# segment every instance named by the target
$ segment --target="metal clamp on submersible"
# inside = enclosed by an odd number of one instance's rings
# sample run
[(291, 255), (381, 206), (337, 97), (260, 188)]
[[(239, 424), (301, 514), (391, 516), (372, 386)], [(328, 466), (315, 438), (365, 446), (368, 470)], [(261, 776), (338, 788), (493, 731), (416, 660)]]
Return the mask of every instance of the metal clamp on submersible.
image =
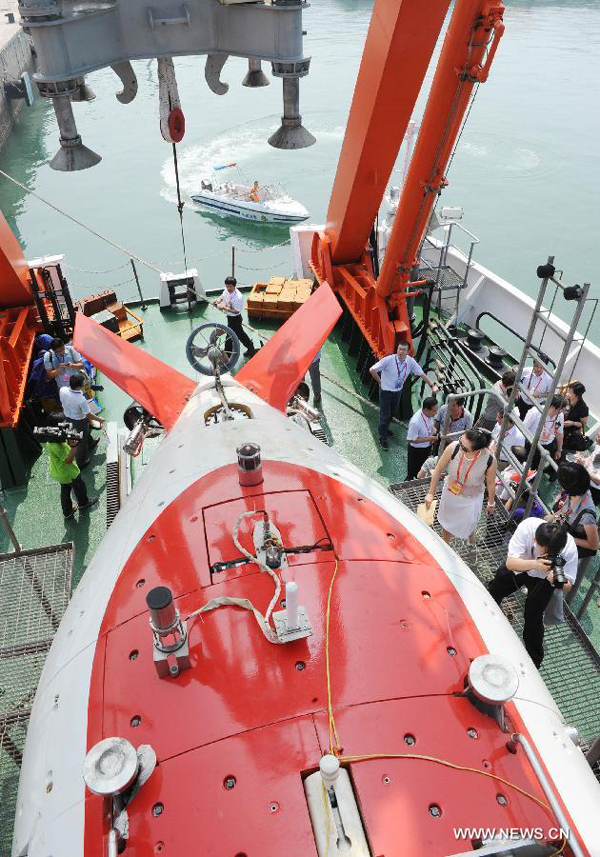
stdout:
[(186, 622), (180, 618), (179, 612), (175, 606), (171, 591), (166, 587), (160, 586), (152, 589), (146, 596), (146, 601), (150, 615), (149, 621), (153, 636), (153, 661), (159, 677), (164, 678), (178, 675), (180, 671), (191, 667)]

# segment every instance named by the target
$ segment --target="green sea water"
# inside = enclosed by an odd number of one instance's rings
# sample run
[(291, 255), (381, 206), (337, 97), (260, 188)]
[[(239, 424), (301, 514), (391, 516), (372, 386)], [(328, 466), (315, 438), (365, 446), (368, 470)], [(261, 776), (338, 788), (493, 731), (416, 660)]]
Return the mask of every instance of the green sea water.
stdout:
[[(505, 30), (488, 83), (481, 86), (455, 155), (442, 203), (465, 208), (464, 225), (480, 237), (476, 259), (531, 295), (537, 290), (536, 266), (552, 253), (567, 280), (599, 282), (600, 164), (597, 145), (600, 138), (600, 3), (589, 0), (506, 0)], [(187, 122), (186, 136), (179, 147), (179, 167), (186, 204), (184, 220), (188, 254), (206, 286), (217, 286), (229, 271), (231, 245), (237, 246), (237, 278), (246, 283), (289, 272), (288, 247), (271, 247), (287, 240), (285, 227), (248, 224), (198, 212), (189, 198), (212, 166), (236, 161), (250, 180), (278, 181), (310, 210), (312, 222), (323, 222), (372, 7), (370, 0), (317, 0), (305, 14), (305, 51), (312, 56), (311, 74), (301, 81), (301, 107), (305, 124), (317, 138), (316, 146), (297, 152), (276, 151), (266, 141), (278, 124), (281, 110), (281, 82), (274, 79), (268, 88), (252, 90), (241, 87), (246, 62), (230, 59), (221, 76), (231, 85), (227, 96), (214, 96), (203, 81), (203, 58), (176, 59), (180, 95)], [(97, 99), (74, 107), (82, 140), (104, 158), (97, 168), (70, 174), (53, 172), (47, 164), (59, 144), (52, 106), (41, 100), (24, 112), (0, 158), (1, 168), (58, 206), (159, 268), (182, 270), (182, 251), (171, 149), (160, 137), (155, 61), (135, 63), (140, 86), (136, 101), (126, 107), (114, 99), (121, 84), (109, 69), (88, 76)], [(0, 203), (30, 258), (64, 252), (67, 278), (76, 297), (113, 285), (125, 300), (136, 293), (126, 257), (0, 177)], [(141, 284), (147, 297), (158, 294), (158, 274), (140, 266)], [(423, 90), (413, 116), (418, 122), (424, 108)], [(600, 316), (593, 332), (600, 341)]]

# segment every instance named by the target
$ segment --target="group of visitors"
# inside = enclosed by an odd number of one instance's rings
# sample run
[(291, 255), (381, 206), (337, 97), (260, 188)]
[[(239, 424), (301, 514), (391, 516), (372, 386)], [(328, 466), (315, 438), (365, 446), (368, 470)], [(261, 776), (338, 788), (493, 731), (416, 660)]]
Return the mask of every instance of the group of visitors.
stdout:
[[(484, 503), (487, 515), (493, 515), (497, 500), (505, 505), (516, 527), (508, 545), (507, 558), (487, 587), (497, 603), (520, 588), (526, 593), (523, 636), (525, 645), (536, 667), (542, 664), (544, 627), (563, 620), (563, 598), (572, 598), (600, 546), (596, 508), (600, 498), (600, 440), (589, 456), (566, 460), (567, 454), (587, 450), (591, 444), (585, 435), (589, 410), (584, 400), (585, 386), (578, 382), (568, 383), (563, 395), (553, 394), (540, 432), (539, 443), (559, 465), (557, 475), (560, 490), (549, 515), (530, 489), (542, 456), (537, 448), (527, 474), (515, 468), (511, 458), (524, 466), (529, 455), (530, 444), (517, 424), (521, 421), (530, 434), (536, 434), (542, 415), (540, 410), (553, 387), (553, 378), (544, 367), (550, 360), (543, 354), (522, 372), (515, 410), (510, 413), (506, 408), (518, 378), (514, 370), (506, 370), (497, 381), (475, 426), (462, 397), (440, 406), (436, 396), (439, 388), (408, 353), (408, 343), (400, 342), (396, 354), (382, 359), (369, 369), (380, 388), (379, 443), (383, 450), (389, 449), (390, 422), (399, 407), (402, 388), (411, 375), (421, 378), (431, 389), (407, 425), (407, 479), (431, 478), (424, 505), (430, 510), (441, 478), (445, 478), (436, 515), (447, 544), (453, 537), (473, 543)], [(516, 492), (523, 478), (526, 484), (515, 505), (506, 483)], [(436, 455), (442, 434), (447, 443), (441, 455)], [(545, 472), (554, 478), (554, 467)], [(499, 444), (503, 422), (505, 431)]]
[[(90, 428), (100, 429), (104, 422), (103, 418), (92, 412), (90, 402), (84, 392), (88, 379), (83, 358), (72, 345), (66, 344), (60, 339), (43, 334), (37, 337), (38, 356), (36, 362), (43, 366), (44, 376), (36, 377), (36, 383), (48, 398), (58, 400), (64, 418), (79, 435), (79, 440), (47, 442), (45, 446), (49, 461), (49, 475), (61, 485), (61, 506), (65, 521), (74, 517), (76, 510), (85, 511), (97, 503), (98, 497), (89, 495), (81, 473), (91, 462), (91, 453), (99, 442), (99, 438), (92, 439)], [(73, 503), (72, 494), (75, 494), (76, 504)]]

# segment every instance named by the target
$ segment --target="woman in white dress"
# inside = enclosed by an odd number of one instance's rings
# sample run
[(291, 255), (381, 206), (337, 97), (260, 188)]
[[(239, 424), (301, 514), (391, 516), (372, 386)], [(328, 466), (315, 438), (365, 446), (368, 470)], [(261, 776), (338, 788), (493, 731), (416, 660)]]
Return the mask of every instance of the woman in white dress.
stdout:
[(425, 499), (426, 508), (431, 507), (439, 480), (446, 469), (447, 473), (438, 510), (438, 520), (443, 530), (443, 538), (448, 544), (452, 536), (474, 542), (476, 528), (481, 514), (484, 495), (484, 489), (487, 483), (488, 497), (487, 514), (493, 514), (495, 493), (496, 461), (489, 451), (490, 435), (476, 429), (470, 429), (463, 433), (458, 441), (448, 445), (438, 462), (432, 476), (429, 491)]

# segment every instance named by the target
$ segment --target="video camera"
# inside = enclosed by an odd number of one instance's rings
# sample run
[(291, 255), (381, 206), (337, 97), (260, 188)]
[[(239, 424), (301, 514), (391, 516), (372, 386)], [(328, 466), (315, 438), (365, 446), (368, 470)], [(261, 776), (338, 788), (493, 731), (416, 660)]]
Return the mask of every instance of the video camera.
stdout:
[(555, 557), (548, 557), (551, 562), (551, 569), (554, 573), (553, 584), (555, 588), (562, 589), (567, 582), (567, 578), (563, 569), (567, 562), (563, 556), (559, 555)]
[(76, 431), (69, 422), (62, 422), (54, 426), (42, 426), (34, 427), (33, 432), (35, 439), (42, 443), (50, 442), (59, 443), (71, 441), (77, 442), (83, 439), (83, 432)]

